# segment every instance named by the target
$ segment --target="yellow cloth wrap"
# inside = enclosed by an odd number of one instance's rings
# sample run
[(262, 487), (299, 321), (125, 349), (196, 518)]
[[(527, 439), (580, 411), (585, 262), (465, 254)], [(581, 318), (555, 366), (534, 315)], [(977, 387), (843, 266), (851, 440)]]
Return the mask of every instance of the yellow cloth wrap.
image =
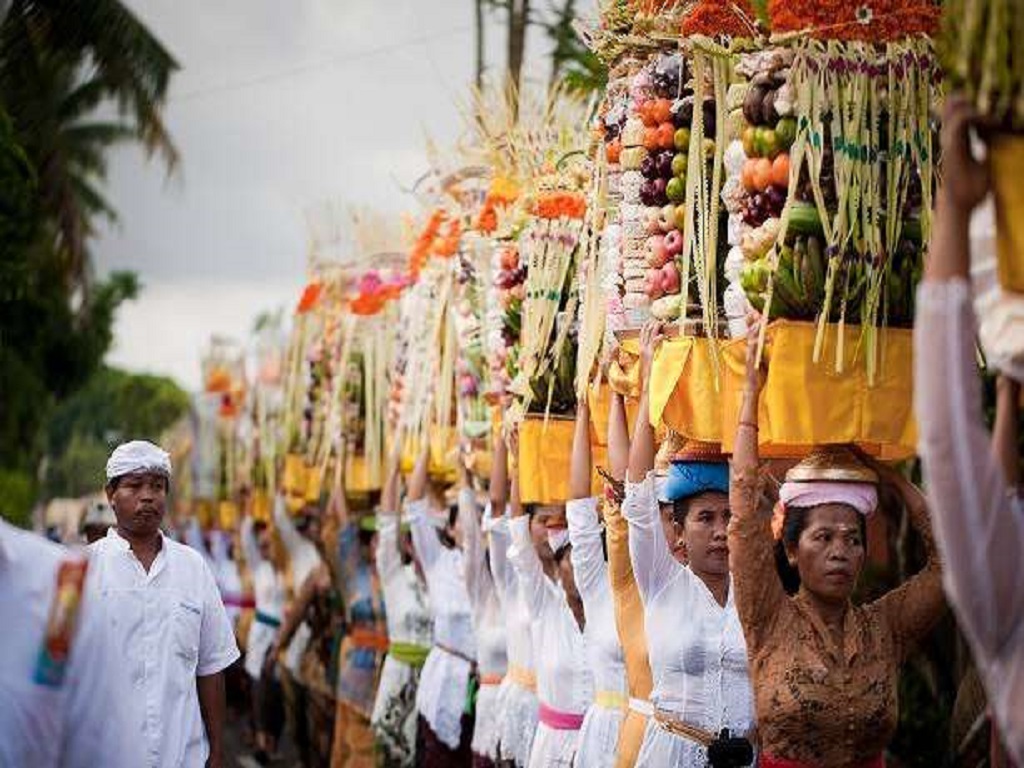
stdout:
[[(653, 685), (651, 669), (649, 665), (644, 620), (644, 609), (634, 577), (628, 546), (629, 528), (617, 504), (606, 499), (601, 508), (605, 522), (608, 556), (608, 574), (612, 592), (616, 626), (624, 652), (627, 680), (630, 696), (641, 699), (649, 698)], [(647, 717), (632, 709), (627, 709), (620, 731), (615, 764), (615, 768), (632, 768), (637, 760), (647, 725)]]
[(515, 684), (527, 690), (536, 691), (537, 682), (535, 672), (517, 665), (510, 665), (507, 674), (510, 681)]
[[(822, 359), (817, 365), (812, 361), (816, 330), (815, 324), (780, 320), (769, 325), (765, 353), (770, 364), (759, 406), (759, 444), (763, 458), (800, 457), (817, 444), (855, 443), (870, 454), (888, 461), (904, 460), (916, 454), (917, 431), (913, 416), (912, 331), (899, 328), (879, 331), (879, 362), (875, 384), (869, 386), (858, 325), (845, 328), (844, 373), (836, 374), (837, 326), (828, 326)], [(743, 395), (746, 346), (746, 339), (735, 339), (725, 344), (723, 358), (728, 371), (724, 379), (722, 444), (724, 452), (732, 453)]]
[(640, 393), (640, 384), (639, 343), (636, 337), (622, 340), (618, 353), (609, 366), (608, 378), (612, 389), (629, 398), (639, 399)]
[(323, 480), (323, 474), (319, 467), (311, 466), (307, 465), (305, 469), (306, 482), (305, 489), (305, 499), (307, 502), (314, 503), (318, 502), (320, 498)]
[(346, 493), (369, 493), (381, 488), (381, 474), (380, 467), (371, 467), (365, 455), (351, 453), (346, 456), (344, 481)]
[[(522, 503), (551, 504), (563, 503), (568, 499), (574, 424), (572, 419), (550, 416), (546, 422), (542, 414), (527, 416), (520, 426), (519, 443), (519, 486)], [(597, 494), (602, 487), (602, 481), (595, 467), (606, 465), (607, 460), (606, 447), (597, 444), (592, 450), (592, 463), (595, 468), (592, 475), (592, 493)]]
[[(606, 447), (608, 443), (608, 430), (612, 392), (616, 390), (608, 383), (603, 383), (598, 387), (590, 387), (589, 392), (589, 400), (591, 415), (591, 427), (592, 445)], [(625, 401), (627, 420), (627, 430), (632, 433), (639, 404), (637, 399), (626, 397)]]
[(269, 496), (267, 492), (263, 490), (257, 490), (253, 492), (252, 501), (251, 514), (255, 522), (269, 523), (271, 519), (271, 508)]
[(222, 530), (227, 531), (235, 530), (238, 526), (239, 514), (237, 504), (232, 501), (221, 501), (218, 505), (218, 516), (219, 526)]
[[(458, 477), (458, 470), (452, 460), (458, 455), (458, 434), (455, 428), (430, 425), (428, 433), (428, 438), (430, 446), (429, 473), (432, 479), (447, 483), (454, 483)], [(405, 444), (401, 460), (401, 469), (403, 473), (408, 474), (412, 472), (422, 449), (418, 440), (408, 439)]]
[(200, 499), (195, 502), (194, 514), (201, 528), (205, 530), (212, 526), (214, 517), (214, 511), (213, 502), (207, 499)]
[(721, 342), (702, 337), (682, 336), (663, 341), (652, 362), (650, 397), (650, 422), (657, 427), (663, 424), (686, 438), (713, 443), (720, 443), (722, 439), (722, 396), (725, 374), (721, 361)]
[(625, 710), (628, 705), (628, 700), (627, 696), (620, 692), (607, 690), (596, 691), (594, 702), (598, 706), (606, 709), (619, 710)]
[(988, 148), (991, 164), (996, 216), (996, 244), (999, 282), (1005, 290), (1024, 294), (1024, 186), (1020, 183), (1024, 173), (1024, 138), (1013, 136), (1001, 136), (994, 139)]
[(286, 494), (291, 492), (306, 488), (306, 477), (305, 479), (306, 468), (303, 456), (300, 454), (287, 454), (285, 457), (281, 485)]

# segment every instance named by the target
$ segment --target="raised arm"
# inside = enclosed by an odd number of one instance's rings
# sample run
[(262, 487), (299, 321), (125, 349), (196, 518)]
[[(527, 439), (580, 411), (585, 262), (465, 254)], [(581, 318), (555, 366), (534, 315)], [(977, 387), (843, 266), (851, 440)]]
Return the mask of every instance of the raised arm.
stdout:
[(534, 618), (538, 619), (542, 616), (548, 595), (547, 579), (531, 538), (529, 528), (530, 522), (522, 504), (519, 490), (518, 443), (517, 435), (513, 434), (511, 438), (512, 474), (510, 499), (511, 517), (509, 524), (511, 543), (508, 555), (516, 571), (528, 609)]
[(996, 380), (996, 411), (991, 442), (992, 459), (1001, 466), (1005, 480), (1011, 493), (1019, 488), (1019, 435), (1018, 424), (1021, 390), (1020, 383), (1004, 375), (999, 375)]
[(275, 497), (273, 513), (274, 521), (283, 544), (291, 559), (298, 557), (305, 540), (296, 528), (293, 521), (286, 508), (284, 496), (280, 493)]
[(624, 397), (617, 392), (612, 392), (608, 428), (608, 452), (610, 473), (613, 479), (620, 482), (624, 481), (629, 463), (631, 447), (628, 431), (627, 416)]
[(758, 402), (763, 380), (762, 372), (757, 365), (757, 349), (760, 327), (756, 318), (749, 318), (746, 360), (746, 379), (730, 474), (730, 497), (731, 519), (729, 527), (729, 546), (736, 605), (750, 650), (761, 647), (773, 624), (779, 608), (787, 598), (775, 567), (774, 548), (770, 519), (760, 514), (758, 508), (760, 494), (758, 432)]
[(608, 573), (603, 550), (596, 498), (591, 496), (591, 485), (592, 465), (590, 439), (590, 412), (585, 397), (578, 404), (575, 425), (571, 462), (570, 487), (570, 498), (566, 506), (569, 535), (572, 546), (571, 557), (576, 582), (585, 607), (608, 589)]
[(505, 513), (508, 502), (509, 490), (508, 456), (507, 447), (504, 439), (499, 434), (494, 441), (491, 473), (489, 485), (490, 501), (490, 513), (493, 518), (501, 518)]
[(187, 524), (185, 530), (185, 543), (190, 547), (200, 553), (208, 564), (212, 563), (212, 558), (210, 553), (203, 538), (202, 530), (196, 517), (192, 517)]
[(922, 539), (926, 554), (925, 566), (906, 582), (882, 597), (877, 604), (885, 615), (902, 658), (906, 657), (921, 639), (927, 635), (944, 613), (946, 605), (942, 589), (942, 567), (933, 536), (924, 495), (901, 474), (893, 469), (876, 464), (875, 468), (881, 478), (897, 490), (906, 508), (911, 523)]
[(675, 559), (666, 540), (661, 520), (653, 470), (639, 483), (627, 482), (621, 513), (628, 523), (628, 544), (633, 575), (642, 600), (647, 604), (674, 578), (681, 572), (688, 573), (687, 569)]
[(401, 558), (399, 546), (400, 534), (400, 525), (398, 513), (398, 481), (399, 469), (397, 459), (389, 463), (388, 472), (382, 494), (380, 507), (377, 516), (377, 542), (375, 562), (380, 580), (385, 582), (398, 573), (401, 567)]
[(915, 407), (920, 432), (919, 443), (937, 541), (945, 562), (944, 582), (962, 628), (983, 666), (997, 663), (1024, 621), (1024, 590), (1020, 590), (1019, 565), (1024, 557), (1024, 512), (1011, 494), (1002, 470), (989, 451), (989, 436), (984, 428), (974, 342), (975, 323), (968, 280), (969, 260), (969, 215), (988, 192), (988, 170), (971, 158), (967, 132), (973, 114), (963, 98), (950, 96), (943, 125), (944, 184), (937, 196), (936, 226), (930, 245), (924, 280), (918, 290), (915, 336)]
[(478, 616), (493, 587), (490, 573), (487, 568), (481, 525), (477, 505), (472, 488), (464, 482), (458, 496), (458, 515), (463, 534), (466, 585), (474, 614)]
[(425, 573), (430, 572), (442, 555), (442, 546), (438, 538), (436, 530), (429, 516), (429, 502), (426, 497), (429, 463), (429, 444), (420, 455), (409, 481), (408, 492), (405, 510), (410, 526), (414, 550)]
[(657, 322), (650, 322), (641, 330), (640, 343), (641, 362), (640, 367), (640, 400), (632, 444), (630, 448), (627, 480), (641, 482), (653, 468), (655, 459), (655, 436), (654, 429), (650, 421), (650, 378), (654, 355), (663, 338), (661, 324)]
[(655, 437), (649, 416), (649, 395), (650, 375), (654, 354), (662, 339), (660, 323), (651, 322), (641, 330), (641, 396), (630, 453), (622, 515), (629, 522), (629, 545), (633, 574), (642, 599), (647, 603), (684, 568), (673, 557), (662, 526), (654, 477)]
[(259, 547), (254, 529), (255, 524), (251, 515), (247, 514), (243, 518), (240, 528), (240, 538), (243, 554), (249, 569), (253, 572), (262, 562)]

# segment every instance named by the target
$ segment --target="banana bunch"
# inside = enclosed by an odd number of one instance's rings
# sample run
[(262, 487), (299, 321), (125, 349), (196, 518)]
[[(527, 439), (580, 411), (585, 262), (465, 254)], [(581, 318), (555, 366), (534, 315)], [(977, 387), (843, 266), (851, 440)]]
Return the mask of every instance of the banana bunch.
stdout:
[(915, 290), (922, 276), (923, 266), (920, 249), (909, 241), (904, 239), (890, 265), (886, 289), (885, 303), (887, 324), (893, 327), (912, 327), (913, 323)]
[(827, 264), (821, 242), (815, 235), (795, 237), (792, 244), (779, 246), (777, 267), (773, 270), (767, 257), (748, 262), (743, 268), (740, 275), (740, 283), (752, 306), (759, 311), (763, 311), (769, 282), (774, 281), (772, 302), (769, 315), (772, 320), (779, 317), (798, 320), (813, 319), (820, 311), (824, 297)]

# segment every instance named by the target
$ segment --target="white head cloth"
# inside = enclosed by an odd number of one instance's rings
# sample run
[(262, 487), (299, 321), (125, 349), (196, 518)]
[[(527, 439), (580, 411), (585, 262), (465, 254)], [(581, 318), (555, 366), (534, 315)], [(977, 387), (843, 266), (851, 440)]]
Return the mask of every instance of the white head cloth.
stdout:
[(147, 441), (137, 440), (125, 443), (116, 447), (108, 460), (106, 467), (106, 476), (108, 481), (134, 472), (158, 472), (171, 478), (171, 464), (169, 454), (158, 446)]

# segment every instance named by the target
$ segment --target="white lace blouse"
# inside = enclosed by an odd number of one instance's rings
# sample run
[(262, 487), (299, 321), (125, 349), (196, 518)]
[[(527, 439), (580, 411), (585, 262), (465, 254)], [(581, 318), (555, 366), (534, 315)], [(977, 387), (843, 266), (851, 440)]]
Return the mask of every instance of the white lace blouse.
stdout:
[[(534, 646), (544, 652), (535, 655), (538, 696), (541, 705), (560, 712), (584, 716), (593, 699), (595, 682), (587, 658), (586, 643), (566, 600), (563, 590), (546, 576), (530, 537), (528, 516), (518, 516), (509, 521), (512, 541), (509, 557), (517, 571), (528, 609), (535, 620)], [(571, 759), (578, 746), (578, 731), (552, 729), (542, 722), (538, 727), (530, 759), (530, 766), (557, 765)]]
[[(640, 483), (627, 482), (622, 514), (628, 520), (630, 554), (638, 589), (645, 608), (645, 620), (654, 688), (650, 697), (655, 707), (693, 726), (717, 734), (723, 727), (740, 736), (753, 730), (755, 718), (753, 694), (748, 673), (746, 646), (730, 583), (727, 605), (721, 607), (703, 581), (673, 557), (662, 527), (652, 472)], [(704, 765), (707, 751), (696, 743), (668, 733), (652, 719), (648, 723), (637, 766)]]
[(943, 575), (946, 591), (974, 654), (1007, 747), (1018, 763), (1024, 764), (1024, 593), (1019, 568), (1024, 555), (1024, 508), (1008, 487), (999, 465), (991, 457), (981, 409), (981, 395), (975, 352), (975, 319), (971, 306), (970, 287), (965, 279), (923, 282), (917, 292), (915, 335), (915, 406), (920, 433), (919, 443), (934, 530), (944, 563)]
[(538, 721), (538, 702), (535, 687), (525, 687), (515, 679), (513, 673), (535, 678), (533, 638), (533, 620), (526, 604), (516, 571), (507, 558), (511, 542), (507, 516), (496, 518), (488, 517), (486, 524), (489, 535), (488, 544), (496, 594), (504, 615), (509, 673), (501, 685), (498, 697), (498, 714), (501, 757), (514, 761), (520, 767), (527, 765)]
[(623, 720), (628, 694), (625, 671), (625, 661), (616, 626), (608, 568), (601, 539), (601, 526), (598, 519), (597, 498), (569, 500), (566, 506), (569, 533), (572, 546), (571, 557), (577, 587), (583, 602), (586, 621), (584, 633), (588, 662), (594, 677), (596, 698), (589, 708), (581, 730), (577, 765), (598, 767), (615, 765), (619, 731)]
[(427, 499), (407, 503), (406, 512), (410, 525), (414, 548), (425, 575), (433, 622), (434, 647), (430, 651), (422, 671), (416, 699), (417, 709), (440, 740), (452, 749), (457, 749), (461, 738), (461, 718), (465, 706), (472, 660), (476, 657), (476, 642), (466, 581), (464, 558), (461, 549), (443, 547), (429, 516)]

